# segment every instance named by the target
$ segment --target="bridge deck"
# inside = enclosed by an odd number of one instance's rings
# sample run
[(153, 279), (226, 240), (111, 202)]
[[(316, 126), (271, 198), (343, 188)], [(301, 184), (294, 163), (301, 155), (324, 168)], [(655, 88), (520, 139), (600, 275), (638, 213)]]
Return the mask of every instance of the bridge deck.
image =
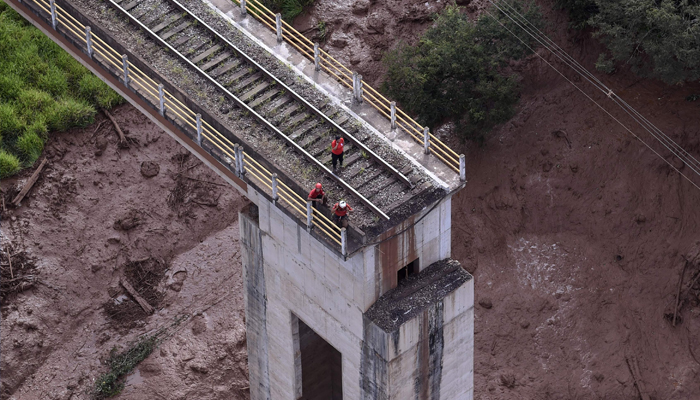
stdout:
[[(332, 201), (345, 198), (358, 210), (352, 219), (354, 226), (364, 230), (371, 238), (446, 195), (445, 187), (403, 153), (397, 151), (356, 120), (354, 116), (309, 85), (293, 71), (242, 35), (219, 36), (172, 0), (149, 0), (130, 2), (122, 7), (114, 1), (56, 0), (59, 18), (56, 30), (81, 51), (87, 52), (84, 30), (90, 25), (95, 33), (92, 59), (108, 72), (109, 80), (122, 77), (127, 63), (133, 76), (124, 87), (150, 102), (152, 108), (158, 109), (158, 84), (163, 82), (166, 102), (164, 116), (229, 171), (237, 174), (238, 164), (247, 166), (244, 180), (258, 191), (270, 197), (271, 173), (278, 173), (284, 192), (282, 198), (297, 219), (303, 219), (306, 191), (317, 181), (323, 182)], [(329, 172), (327, 148), (322, 142), (339, 132), (351, 142), (346, 155), (346, 169), (337, 175)], [(329, 215), (328, 208), (321, 208), (318, 221), (314, 212), (313, 225), (330, 232), (331, 239), (339, 244), (339, 235), (323, 215)], [(49, 1), (33, 0), (26, 3), (45, 21), (51, 21)], [(201, 114), (202, 131), (198, 135), (195, 125), (194, 113)], [(234, 152), (233, 143), (240, 143), (241, 153)]]

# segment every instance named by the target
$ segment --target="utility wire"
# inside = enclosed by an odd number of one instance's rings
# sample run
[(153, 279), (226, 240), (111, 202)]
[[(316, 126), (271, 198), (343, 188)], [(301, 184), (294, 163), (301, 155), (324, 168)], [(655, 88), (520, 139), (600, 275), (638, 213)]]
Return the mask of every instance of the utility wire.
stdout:
[[(659, 141), (677, 157), (687, 164), (696, 174), (700, 175), (700, 162), (694, 157), (654, 125), (617, 95), (594, 75), (587, 70), (553, 41), (538, 29), (535, 25), (531, 23), (514, 7), (506, 1), (499, 1), (499, 4), (503, 5), (510, 10), (511, 14), (507, 13), (491, 0), (488, 0), (503, 13), (536, 40), (570, 67), (580, 74), (587, 80), (606, 95), (629, 115), (655, 138)], [(517, 15), (519, 21), (530, 29), (527, 29), (512, 19), (513, 13)], [(550, 46), (554, 48), (557, 51), (552, 50)], [(542, 43), (544, 40), (547, 44)]]
[[(672, 153), (687, 165), (694, 172), (700, 176), (700, 163), (689, 153), (667, 136), (659, 129), (617, 95), (597, 78), (583, 67), (574, 59), (565, 52), (510, 5), (504, 2), (509, 9), (519, 16), (519, 22), (515, 20), (513, 16), (493, 1), (489, 0), (496, 8), (534, 39), (599, 90), (607, 96), (620, 107)], [(638, 140), (642, 143), (694, 186), (700, 190), (700, 186), (696, 184), (638, 136), (562, 73), (495, 17), (487, 8), (486, 13), (490, 16), (501, 26), (565, 79)], [(533, 27), (528, 30), (524, 25)], [(552, 50), (551, 46), (558, 50)]]

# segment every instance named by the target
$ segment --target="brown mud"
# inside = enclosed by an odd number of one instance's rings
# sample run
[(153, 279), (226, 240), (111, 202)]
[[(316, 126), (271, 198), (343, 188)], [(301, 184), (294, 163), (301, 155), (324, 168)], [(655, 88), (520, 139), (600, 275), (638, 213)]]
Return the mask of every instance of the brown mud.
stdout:
[[(699, 399), (700, 311), (697, 282), (688, 288), (700, 269), (700, 192), (542, 61), (534, 56), (511, 66), (523, 75), (523, 91), (515, 117), (492, 132), (483, 148), (449, 137), (449, 126), (439, 131), (456, 151), (466, 153), (468, 184), (453, 200), (453, 254), (475, 277), (475, 399), (639, 399), (627, 358), (636, 357), (644, 387), (652, 399)], [(410, 0), (341, 2), (317, 0), (308, 13), (295, 21), (297, 29), (319, 37), (318, 22), (326, 22), (326, 40), (321, 44), (330, 54), (363, 75), (369, 83), (377, 87), (382, 78), (381, 54), (401, 41), (412, 43), (430, 24), (430, 14), (445, 7), (447, 2)], [(550, 27), (548, 35), (663, 131), (700, 159), (700, 102), (685, 101), (690, 94), (700, 94), (700, 84), (669, 88), (658, 82), (637, 78), (624, 68), (609, 76), (595, 71), (594, 64), (603, 47), (585, 34), (567, 31), (566, 15), (553, 9), (552, 1), (539, 1)], [(650, 145), (655, 142), (643, 130), (572, 73), (564, 73)], [(679, 313), (683, 321), (672, 327), (679, 277), (687, 262)], [(472, 15), (484, 6), (482, 1), (460, 1)], [(538, 52), (564, 72), (568, 70), (542, 49)], [(667, 158), (684, 173), (692, 174), (686, 166), (671, 157)]]
[[(87, 399), (97, 377), (108, 370), (102, 363), (113, 348), (123, 350), (140, 335), (171, 324), (177, 317), (188, 316), (173, 334), (127, 378), (121, 399), (224, 399), (247, 398), (247, 372), (244, 320), (238, 236), (237, 211), (245, 201), (236, 191), (131, 106), (127, 104), (111, 111), (128, 138), (128, 147), (120, 146), (113, 126), (100, 114), (94, 126), (53, 134), (44, 151), (50, 161), (37, 182), (18, 208), (4, 211), (2, 217), (2, 325), (2, 399)], [(14, 274), (32, 275), (29, 287), (6, 293), (7, 250), (13, 255)], [(120, 284), (123, 278), (156, 310), (152, 316), (145, 313)], [(6, 197), (15, 194), (33, 171), (24, 171), (20, 176), (1, 182)]]
[[(476, 278), (475, 399), (639, 399), (627, 359), (636, 358), (645, 389), (653, 399), (700, 399), (700, 334), (699, 277), (700, 193), (538, 59), (532, 58), (512, 66), (523, 73), (524, 88), (516, 117), (493, 132), (482, 148), (451, 139), (452, 147), (467, 154), (469, 183), (453, 200), (453, 254)], [(120, 399), (247, 399), (245, 335), (238, 236), (237, 210), (246, 201), (131, 106), (122, 106), (113, 111), (129, 140), (129, 148), (118, 147), (116, 131), (100, 117), (94, 126), (54, 135), (45, 152), (50, 162), (19, 208), (2, 211), (2, 238), (28, 267), (33, 284), (2, 297), (2, 399), (82, 399), (93, 386), (112, 347), (124, 348), (140, 335), (170, 324), (181, 315), (189, 316), (166, 341), (129, 376)], [(354, 66), (373, 84), (382, 78), (377, 54), (401, 39), (411, 42), (431, 21), (419, 7), (444, 7), (445, 2), (337, 2), (318, 0), (306, 18), (332, 22), (325, 45), (331, 54)], [(689, 94), (700, 93), (699, 85), (670, 88), (620, 71), (602, 79), (669, 135), (697, 156), (700, 149), (700, 102), (684, 101)], [(567, 21), (561, 13), (547, 12), (548, 20), (557, 28), (551, 36), (591, 70), (601, 46), (564, 30)], [(125, 276), (138, 289), (163, 295), (148, 298), (157, 311), (148, 317), (118, 283)], [(1, 182), (5, 198), (13, 196), (32, 172)], [(109, 316), (109, 307), (132, 304), (124, 322)], [(7, 252), (0, 255), (3, 282), (6, 278)]]

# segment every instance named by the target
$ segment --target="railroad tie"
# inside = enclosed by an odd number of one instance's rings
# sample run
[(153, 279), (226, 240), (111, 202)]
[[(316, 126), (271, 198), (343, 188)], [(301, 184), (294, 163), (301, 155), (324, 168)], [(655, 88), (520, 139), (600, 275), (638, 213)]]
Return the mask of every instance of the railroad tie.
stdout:
[(219, 50), (221, 47), (220, 45), (216, 45), (203, 52), (190, 61), (195, 64), (204, 59), (215, 52)]
[(264, 81), (258, 85), (241, 96), (240, 99), (245, 102), (252, 98), (260, 92), (269, 86), (269, 82), (265, 81)]
[(160, 37), (164, 40), (166, 40), (176, 34), (180, 32), (186, 28), (192, 23), (189, 22), (183, 22), (183, 23), (179, 25), (170, 31), (165, 33)]

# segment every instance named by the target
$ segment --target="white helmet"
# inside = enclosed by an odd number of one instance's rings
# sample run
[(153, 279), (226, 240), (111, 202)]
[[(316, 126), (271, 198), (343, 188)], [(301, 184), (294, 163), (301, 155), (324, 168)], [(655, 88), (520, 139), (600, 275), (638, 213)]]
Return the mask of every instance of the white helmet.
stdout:
[(339, 207), (341, 208), (345, 208), (347, 204), (346, 203), (346, 202), (341, 200), (339, 203)]

